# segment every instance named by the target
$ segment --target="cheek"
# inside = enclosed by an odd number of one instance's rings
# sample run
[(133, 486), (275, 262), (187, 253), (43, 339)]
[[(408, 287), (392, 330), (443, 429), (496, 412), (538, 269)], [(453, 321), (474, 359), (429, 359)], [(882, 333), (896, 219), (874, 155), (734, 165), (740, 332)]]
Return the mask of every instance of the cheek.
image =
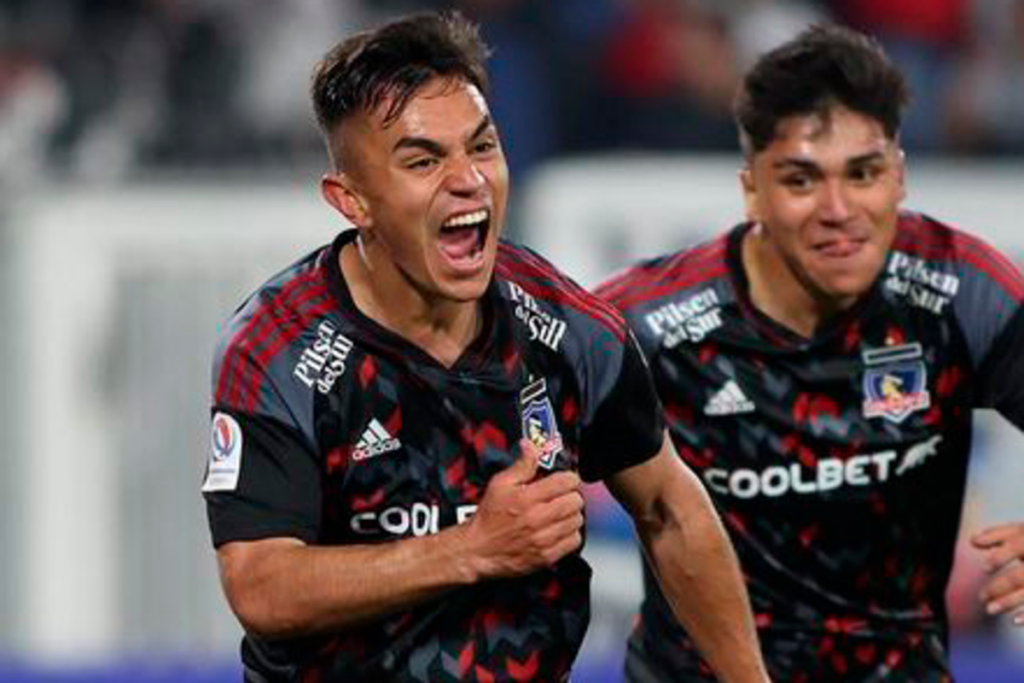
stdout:
[(767, 192), (759, 194), (753, 204), (755, 210), (760, 221), (780, 226), (781, 229), (793, 229), (807, 220), (809, 216), (814, 210), (814, 202), (812, 198), (795, 196), (779, 187), (774, 186)]
[(495, 209), (499, 211), (504, 211), (506, 198), (509, 190), (509, 178), (506, 167), (503, 164), (494, 168), (488, 174), (488, 181), (495, 200)]
[(806, 214), (797, 210), (792, 206), (788, 205), (784, 206), (774, 205), (769, 212), (761, 213), (760, 218), (761, 222), (765, 224), (771, 235), (773, 241), (782, 249), (788, 252), (800, 252), (803, 245), (805, 233), (803, 227), (806, 222)]

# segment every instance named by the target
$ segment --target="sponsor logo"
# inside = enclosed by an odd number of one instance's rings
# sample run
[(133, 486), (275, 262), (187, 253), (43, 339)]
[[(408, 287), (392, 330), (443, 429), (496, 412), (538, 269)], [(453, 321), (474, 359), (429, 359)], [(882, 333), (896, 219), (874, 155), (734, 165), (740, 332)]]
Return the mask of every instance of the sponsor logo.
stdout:
[(202, 492), (231, 491), (236, 489), (240, 471), (243, 441), (241, 428), (236, 420), (230, 415), (218, 412), (214, 416), (211, 426), (211, 453), (206, 475), (202, 488)]
[(714, 394), (708, 400), (704, 408), (704, 413), (709, 416), (721, 416), (752, 412), (755, 410), (755, 405), (743, 392), (735, 380), (730, 379)]
[(723, 322), (720, 307), (720, 301), (715, 290), (710, 288), (677, 302), (672, 302), (658, 308), (644, 316), (645, 321), (654, 335), (662, 339), (663, 346), (671, 348), (685, 341), (697, 343), (701, 341), (712, 331), (722, 326)]
[(923, 259), (910, 256), (901, 252), (894, 252), (888, 264), (885, 285), (887, 289), (906, 298), (911, 304), (940, 315), (952, 298), (957, 294), (960, 282), (958, 277), (928, 267)]
[(567, 323), (563, 320), (554, 317), (540, 307), (535, 298), (515, 283), (508, 282), (512, 302), (516, 304), (514, 308), (514, 316), (524, 323), (529, 331), (531, 341), (539, 341), (557, 352), (560, 343), (567, 329)]
[(354, 345), (352, 341), (339, 331), (330, 321), (323, 320), (317, 328), (317, 336), (313, 343), (303, 351), (293, 370), (293, 376), (311, 389), (315, 386), (320, 393), (327, 394), (341, 375), (345, 372), (347, 358)]
[(900, 475), (913, 468), (920, 466), (928, 459), (938, 454), (938, 446), (942, 439), (942, 435), (936, 435), (924, 442), (915, 445), (908, 450), (900, 464), (896, 470), (896, 475)]
[(539, 462), (540, 466), (550, 470), (554, 467), (557, 457), (563, 450), (563, 441), (555, 417), (554, 411), (547, 393), (546, 381), (542, 378), (523, 388), (520, 395), (523, 434), (540, 450), (541, 456)]
[(367, 459), (400, 449), (402, 445), (399, 439), (391, 436), (375, 417), (373, 418), (357, 443), (352, 455), (353, 460), (358, 461)]
[(792, 493), (805, 495), (835, 490), (844, 487), (866, 486), (887, 481), (893, 476), (902, 476), (908, 471), (922, 465), (929, 458), (936, 455), (943, 436), (936, 435), (907, 449), (898, 466), (892, 467), (898, 457), (897, 450), (887, 450), (869, 454), (859, 454), (847, 459), (835, 458), (821, 458), (813, 468), (804, 468), (799, 463), (771, 466), (761, 470), (742, 468), (732, 470), (711, 467), (702, 473), (708, 487), (719, 494), (744, 499), (763, 497), (778, 497)]
[(882, 417), (896, 424), (902, 423), (911, 413), (930, 408), (930, 394), (927, 388), (927, 371), (922, 358), (921, 344), (915, 343), (865, 351), (862, 356), (866, 366), (862, 384), (865, 397), (863, 404), (863, 415), (868, 418)]
[[(378, 512), (374, 511), (361, 513), (353, 516), (350, 521), (352, 531), (361, 535), (374, 535), (385, 533), (397, 536), (405, 536), (410, 535), (419, 537), (438, 533), (441, 527), (441, 508), (436, 504), (417, 502), (409, 506), (393, 506)], [(454, 507), (455, 516), (454, 523), (460, 524), (472, 517), (478, 506), (474, 504), (465, 504)]]

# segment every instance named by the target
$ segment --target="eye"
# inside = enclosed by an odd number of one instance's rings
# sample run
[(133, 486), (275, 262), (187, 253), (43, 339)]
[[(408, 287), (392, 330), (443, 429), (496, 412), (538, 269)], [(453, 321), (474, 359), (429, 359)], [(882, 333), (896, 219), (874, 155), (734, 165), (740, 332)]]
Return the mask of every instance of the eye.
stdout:
[(405, 168), (412, 170), (426, 170), (431, 168), (438, 163), (438, 158), (431, 156), (426, 156), (424, 157), (417, 157), (407, 161), (404, 164)]
[(870, 165), (853, 168), (849, 175), (850, 179), (856, 183), (861, 184), (869, 184), (873, 182), (882, 174), (883, 170), (881, 167)]
[(784, 176), (781, 181), (784, 186), (793, 191), (806, 191), (811, 189), (813, 185), (813, 179), (810, 175), (802, 173), (797, 173)]
[(491, 152), (497, 148), (497, 143), (494, 139), (486, 138), (475, 143), (472, 148), (472, 152), (475, 154), (486, 154)]

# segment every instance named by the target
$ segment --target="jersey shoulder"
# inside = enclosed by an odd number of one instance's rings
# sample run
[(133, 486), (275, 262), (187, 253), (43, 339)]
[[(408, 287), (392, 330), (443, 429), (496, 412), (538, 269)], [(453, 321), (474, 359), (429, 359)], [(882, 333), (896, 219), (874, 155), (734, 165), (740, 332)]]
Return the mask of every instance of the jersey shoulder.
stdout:
[(965, 342), (973, 363), (979, 367), (1010, 325), (1020, 325), (1022, 305), (1024, 301), (1024, 279), (1019, 268), (1001, 252), (975, 236), (921, 214), (906, 212), (899, 217), (897, 232), (885, 266), (882, 284), (884, 295), (891, 304), (926, 313), (925, 320), (951, 320)]
[(332, 325), (325, 319), (334, 307), (323, 264), (328, 249), (324, 247), (307, 255), (270, 279), (249, 296), (226, 323), (219, 335), (215, 349), (212, 379), (212, 393), (214, 406), (250, 413), (266, 413), (277, 418), (282, 396), (272, 397), (276, 386), (285, 386), (284, 377), (292, 375), (310, 335), (317, 335), (318, 325)]
[(716, 282), (728, 277), (729, 232), (702, 243), (671, 253), (644, 260), (614, 275), (594, 289), (595, 293), (623, 312), (629, 313), (635, 309), (646, 309), (658, 306), (665, 300), (685, 297), (715, 286)]
[(561, 319), (573, 321), (573, 326), (585, 334), (592, 330), (611, 334), (620, 341), (626, 337), (626, 325), (620, 313), (609, 303), (589, 292), (537, 253), (526, 247), (502, 241), (500, 245), (495, 270), (503, 296), (514, 305), (530, 311), (535, 308)]
[(1006, 298), (1016, 303), (1024, 301), (1024, 279), (1018, 266), (1000, 251), (979, 237), (920, 213), (905, 211), (899, 216), (896, 234), (886, 268), (886, 276), (930, 287), (953, 298), (963, 289), (984, 290), (995, 298)]

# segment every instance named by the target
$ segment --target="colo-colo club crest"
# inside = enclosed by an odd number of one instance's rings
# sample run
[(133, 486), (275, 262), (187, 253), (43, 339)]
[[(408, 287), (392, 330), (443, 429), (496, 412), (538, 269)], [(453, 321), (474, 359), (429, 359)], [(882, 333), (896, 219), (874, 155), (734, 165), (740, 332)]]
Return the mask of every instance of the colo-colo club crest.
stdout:
[(547, 469), (552, 469), (556, 463), (557, 457), (563, 450), (563, 441), (558, 428), (553, 407), (547, 393), (546, 381), (542, 378), (527, 385), (520, 393), (520, 401), (523, 433), (540, 451), (539, 465)]
[(930, 407), (930, 394), (927, 388), (927, 372), (922, 357), (922, 350), (919, 343), (863, 351), (863, 359), (866, 366), (863, 379), (863, 387), (865, 398), (863, 405), (863, 415), (868, 418), (882, 417), (896, 424), (902, 423), (910, 414)]

